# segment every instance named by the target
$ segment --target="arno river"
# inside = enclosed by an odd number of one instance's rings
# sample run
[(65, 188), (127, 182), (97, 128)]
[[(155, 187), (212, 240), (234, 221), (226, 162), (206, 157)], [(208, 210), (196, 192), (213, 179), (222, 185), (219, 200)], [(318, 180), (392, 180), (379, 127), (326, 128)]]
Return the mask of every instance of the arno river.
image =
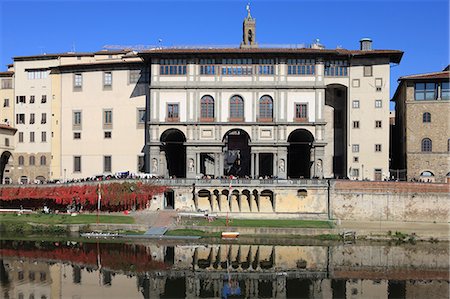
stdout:
[(0, 284), (1, 298), (35, 299), (66, 298), (74, 299), (83, 298), (449, 298), (449, 249), (447, 243), (424, 243), (401, 245), (371, 244), (367, 243), (320, 245), (251, 245), (227, 242), (221, 244), (181, 243), (160, 241), (137, 243), (125, 243), (14, 241), (1, 241)]

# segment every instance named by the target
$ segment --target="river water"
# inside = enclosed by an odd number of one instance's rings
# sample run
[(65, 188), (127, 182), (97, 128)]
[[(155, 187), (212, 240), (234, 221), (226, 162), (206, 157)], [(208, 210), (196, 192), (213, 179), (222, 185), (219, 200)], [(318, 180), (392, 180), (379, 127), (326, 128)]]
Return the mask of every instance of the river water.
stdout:
[(63, 298), (77, 299), (84, 298), (449, 298), (449, 249), (447, 243), (423, 243), (414, 245), (356, 244), (334, 243), (330, 245), (250, 245), (231, 242), (219, 244), (165, 242), (161, 241), (134, 243), (75, 242), (71, 241), (57, 242), (2, 240), (0, 250), (1, 298), (36, 299)]

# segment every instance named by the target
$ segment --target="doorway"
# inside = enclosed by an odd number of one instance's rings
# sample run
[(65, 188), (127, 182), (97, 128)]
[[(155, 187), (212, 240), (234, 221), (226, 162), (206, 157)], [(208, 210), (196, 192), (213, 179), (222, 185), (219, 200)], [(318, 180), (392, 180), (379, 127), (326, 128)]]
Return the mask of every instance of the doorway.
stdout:
[(167, 190), (164, 194), (165, 201), (164, 209), (175, 209), (175, 194), (173, 190)]

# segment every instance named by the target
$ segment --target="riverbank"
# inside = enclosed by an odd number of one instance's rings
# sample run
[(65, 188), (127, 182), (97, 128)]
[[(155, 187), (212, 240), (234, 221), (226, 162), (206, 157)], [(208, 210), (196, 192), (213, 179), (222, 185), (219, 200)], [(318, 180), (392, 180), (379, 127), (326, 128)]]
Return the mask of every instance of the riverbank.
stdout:
[(85, 231), (116, 232), (136, 235), (143, 234), (150, 227), (168, 227), (167, 236), (200, 236), (204, 238), (218, 238), (223, 231), (236, 231), (240, 233), (240, 238), (268, 238), (299, 239), (304, 238), (320, 240), (343, 240), (344, 235), (349, 236), (349, 241), (353, 241), (352, 236), (357, 240), (408, 242), (425, 241), (435, 242), (440, 241), (449, 242), (450, 227), (448, 223), (373, 221), (332, 221), (310, 220), (276, 220), (272, 219), (264, 220), (236, 219), (218, 219), (208, 220), (204, 218), (191, 218), (181, 219), (175, 211), (160, 211), (156, 212), (138, 211), (126, 216), (119, 214), (102, 214), (98, 217), (94, 214), (85, 214), (73, 216), (52, 214), (48, 215), (40, 214), (15, 215), (7, 214), (0, 215), (0, 231), (22, 235), (45, 234), (63, 235), (68, 234), (76, 235)]

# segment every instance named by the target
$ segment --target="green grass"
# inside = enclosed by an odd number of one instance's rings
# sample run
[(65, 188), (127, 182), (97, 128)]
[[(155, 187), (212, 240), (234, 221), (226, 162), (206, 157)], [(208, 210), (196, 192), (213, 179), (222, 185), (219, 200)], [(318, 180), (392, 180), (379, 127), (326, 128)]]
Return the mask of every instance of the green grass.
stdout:
[[(278, 220), (272, 219), (268, 220), (252, 219), (230, 219), (228, 225), (228, 226), (233, 227), (251, 227), (292, 228), (332, 228), (333, 226), (331, 221), (315, 220)], [(206, 226), (226, 226), (226, 219), (219, 218), (209, 223), (206, 219), (196, 220), (185, 220), (183, 224), (189, 225)]]
[[(81, 214), (74, 216), (69, 215), (49, 214), (25, 214), (21, 215), (11, 214), (0, 214), (0, 222), (36, 223), (49, 224), (93, 224), (97, 223), (97, 216), (89, 214)], [(134, 218), (130, 216), (108, 215), (99, 215), (99, 223), (131, 224), (134, 223)]]

